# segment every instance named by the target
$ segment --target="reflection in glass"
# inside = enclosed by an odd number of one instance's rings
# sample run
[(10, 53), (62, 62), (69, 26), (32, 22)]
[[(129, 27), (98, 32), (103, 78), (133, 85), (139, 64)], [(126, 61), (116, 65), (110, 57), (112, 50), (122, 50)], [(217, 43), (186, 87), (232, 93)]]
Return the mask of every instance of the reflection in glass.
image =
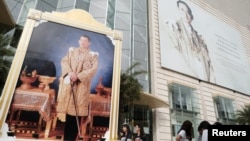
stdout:
[(91, 0), (77, 0), (76, 3), (75, 8), (78, 9), (82, 9), (86, 11), (89, 11), (90, 1)]
[(214, 98), (215, 106), (215, 110), (217, 115), (217, 119), (218, 121), (223, 123), (224, 124), (235, 124), (235, 109), (236, 109), (234, 104), (235, 104), (233, 100), (231, 99), (226, 98), (224, 97), (218, 96)]
[(38, 0), (36, 5), (36, 9), (44, 12), (45, 11), (50, 12), (55, 11), (58, 3), (58, 0)]
[(74, 8), (75, 2), (75, 0), (59, 0), (57, 7), (57, 11), (61, 12), (65, 12)]
[(29, 11), (29, 9), (34, 8), (36, 3), (36, 0), (25, 0), (21, 10), (20, 14), (18, 18), (17, 23), (18, 24), (23, 26), (25, 23), (27, 16), (27, 15)]
[(24, 1), (22, 0), (5, 0), (6, 3), (15, 21), (17, 21), (18, 16), (20, 12)]

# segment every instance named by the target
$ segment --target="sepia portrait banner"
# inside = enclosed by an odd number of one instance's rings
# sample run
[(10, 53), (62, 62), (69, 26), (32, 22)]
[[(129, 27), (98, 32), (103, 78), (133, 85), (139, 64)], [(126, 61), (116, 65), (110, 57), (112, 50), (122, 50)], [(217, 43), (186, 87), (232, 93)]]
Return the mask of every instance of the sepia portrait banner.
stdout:
[(161, 65), (163, 68), (170, 69), (195, 78), (241, 92), (243, 93), (250, 94), (250, 88), (248, 85), (250, 82), (250, 71), (240, 31), (227, 22), (221, 19), (222, 17), (211, 13), (216, 11), (206, 9), (204, 2), (202, 7), (190, 0), (176, 0), (172, 1), (158, 0), (159, 16)]

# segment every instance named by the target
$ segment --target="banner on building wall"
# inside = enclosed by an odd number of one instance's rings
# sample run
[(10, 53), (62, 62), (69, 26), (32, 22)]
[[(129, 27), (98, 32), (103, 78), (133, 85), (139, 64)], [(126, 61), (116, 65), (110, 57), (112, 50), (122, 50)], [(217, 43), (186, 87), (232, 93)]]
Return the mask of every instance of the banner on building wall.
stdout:
[(205, 81), (235, 90), (243, 93), (250, 94), (250, 89), (249, 85), (250, 81), (250, 71), (240, 32), (219, 18), (213, 15), (189, 0), (177, 1), (179, 0), (172, 1), (158, 0), (159, 16), (160, 40), (161, 66), (164, 68), (170, 69), (196, 78)]

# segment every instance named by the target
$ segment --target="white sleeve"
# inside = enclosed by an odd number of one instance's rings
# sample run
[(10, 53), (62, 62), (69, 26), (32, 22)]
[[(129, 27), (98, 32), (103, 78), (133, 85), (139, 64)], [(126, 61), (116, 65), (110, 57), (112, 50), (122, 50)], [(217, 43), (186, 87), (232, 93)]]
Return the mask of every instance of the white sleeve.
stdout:
[(64, 84), (70, 84), (71, 80), (70, 81), (70, 76), (68, 74), (64, 79)]
[(208, 130), (206, 128), (204, 131), (203, 129), (202, 136), (202, 140), (200, 141), (208, 141)]
[(183, 138), (186, 138), (186, 134), (185, 130), (181, 130), (178, 134), (179, 135)]

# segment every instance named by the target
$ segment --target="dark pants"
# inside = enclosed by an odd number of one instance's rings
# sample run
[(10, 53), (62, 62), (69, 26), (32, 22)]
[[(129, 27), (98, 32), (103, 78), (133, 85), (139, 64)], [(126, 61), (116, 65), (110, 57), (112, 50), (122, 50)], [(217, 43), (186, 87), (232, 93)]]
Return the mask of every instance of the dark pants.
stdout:
[[(76, 118), (77, 117), (66, 114), (66, 119), (64, 131), (64, 141), (75, 141), (76, 138), (78, 134), (78, 129), (77, 125)], [(79, 124), (80, 122), (80, 121), (79, 119)], [(80, 119), (80, 117), (78, 118)]]

